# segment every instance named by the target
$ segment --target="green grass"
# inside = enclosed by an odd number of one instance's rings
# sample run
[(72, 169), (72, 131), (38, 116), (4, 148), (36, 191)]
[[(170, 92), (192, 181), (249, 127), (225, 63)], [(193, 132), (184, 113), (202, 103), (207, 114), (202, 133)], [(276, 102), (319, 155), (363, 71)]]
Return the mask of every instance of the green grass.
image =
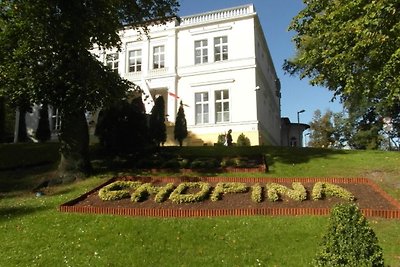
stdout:
[[(257, 216), (251, 217), (193, 218), (189, 219), (173, 218), (166, 219), (126, 217), (120, 216), (60, 213), (56, 210), (60, 204), (78, 196), (109, 178), (111, 174), (94, 176), (82, 181), (49, 189), (43, 197), (36, 197), (28, 189), (34, 183), (50, 173), (52, 165), (34, 169), (22, 170), (13, 176), (11, 171), (0, 171), (0, 189), (8, 188), (0, 192), (0, 266), (307, 266), (315, 254), (327, 223), (327, 217), (306, 216), (288, 217)], [(259, 153), (266, 153), (271, 172), (264, 174), (229, 174), (230, 176), (291, 177), (367, 177), (377, 182), (396, 199), (400, 200), (400, 184), (399, 153), (372, 151), (344, 151), (311, 149), (265, 148), (202, 148), (167, 148), (168, 152), (184, 155), (216, 156)], [(392, 266), (400, 266), (400, 225), (399, 220), (374, 219), (368, 219), (377, 235), (384, 250), (385, 264)], [(19, 187), (10, 187), (14, 180), (18, 181)], [(210, 175), (226, 175), (211, 172)], [(4, 154), (0, 153), (0, 163)]]

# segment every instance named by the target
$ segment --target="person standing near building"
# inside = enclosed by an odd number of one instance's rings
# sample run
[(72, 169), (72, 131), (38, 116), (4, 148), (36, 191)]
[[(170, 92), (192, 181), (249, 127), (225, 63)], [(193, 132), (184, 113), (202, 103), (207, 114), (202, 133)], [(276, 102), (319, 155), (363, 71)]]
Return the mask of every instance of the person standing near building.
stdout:
[(226, 137), (226, 145), (228, 146), (232, 146), (232, 134), (231, 136), (232, 131), (233, 130), (229, 129), (227, 134)]

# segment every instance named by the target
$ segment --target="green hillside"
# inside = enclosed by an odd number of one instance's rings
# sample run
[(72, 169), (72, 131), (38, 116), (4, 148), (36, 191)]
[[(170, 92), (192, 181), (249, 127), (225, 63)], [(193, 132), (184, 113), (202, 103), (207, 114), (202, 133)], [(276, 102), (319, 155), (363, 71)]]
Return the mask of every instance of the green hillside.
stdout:
[[(0, 145), (0, 266), (309, 266), (327, 225), (327, 217), (306, 216), (286, 217), (261, 216), (249, 217), (191, 218), (140, 218), (104, 215), (93, 215), (60, 213), (56, 210), (60, 204), (74, 198), (119, 173), (145, 174), (129, 167), (130, 158), (112, 158), (93, 155), (98, 174), (81, 181), (48, 189), (45, 196), (37, 197), (30, 190), (40, 182), (53, 177), (58, 158), (57, 149), (51, 146), (33, 144), (28, 146)], [(216, 157), (264, 155), (269, 167), (269, 173), (245, 173), (225, 174), (209, 172), (205, 175), (272, 177), (365, 177), (373, 180), (400, 202), (400, 152), (301, 149), (270, 147), (186, 147), (182, 148), (168, 147), (159, 152), (170, 156), (208, 158)], [(384, 250), (385, 264), (391, 266), (400, 266), (400, 220), (369, 218), (369, 222), (375, 231)], [(173, 173), (160, 173), (159, 175), (182, 175)], [(118, 165), (118, 161), (129, 164)], [(110, 170), (104, 166), (114, 166)], [(124, 166), (121, 170), (115, 166)]]

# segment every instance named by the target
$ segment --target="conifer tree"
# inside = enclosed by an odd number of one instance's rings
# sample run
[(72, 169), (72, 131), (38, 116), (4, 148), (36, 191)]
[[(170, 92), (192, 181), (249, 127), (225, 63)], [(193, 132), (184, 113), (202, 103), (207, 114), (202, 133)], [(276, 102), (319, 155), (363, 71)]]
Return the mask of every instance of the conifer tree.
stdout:
[(39, 119), (38, 126), (36, 132), (36, 138), (41, 142), (45, 142), (51, 139), (51, 133), (49, 124), (49, 120), (48, 116), (49, 116), (48, 112), (48, 108), (47, 104), (43, 104), (40, 109), (39, 112)]
[(187, 124), (184, 111), (183, 104), (181, 100), (180, 105), (176, 119), (174, 131), (174, 136), (175, 140), (178, 140), (180, 146), (182, 146), (182, 144), (183, 140), (187, 137), (188, 133), (187, 128)]
[(355, 204), (339, 204), (332, 209), (330, 217), (327, 231), (324, 237), (320, 248), (314, 260), (314, 266), (347, 266), (351, 267), (368, 266), (384, 266), (382, 249), (378, 244), (378, 240), (374, 232), (363, 215)]
[(164, 99), (162, 96), (158, 96), (156, 100), (150, 116), (150, 123), (149, 128), (151, 139), (158, 146), (165, 143), (167, 135), (166, 133), (165, 116), (165, 104)]

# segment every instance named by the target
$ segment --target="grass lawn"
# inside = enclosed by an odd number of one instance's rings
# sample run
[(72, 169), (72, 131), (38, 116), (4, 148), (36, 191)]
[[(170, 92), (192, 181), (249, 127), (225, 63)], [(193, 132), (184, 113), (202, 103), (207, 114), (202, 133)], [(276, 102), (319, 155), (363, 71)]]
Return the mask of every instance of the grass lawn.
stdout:
[[(44, 197), (35, 197), (28, 188), (45, 177), (51, 176), (54, 165), (49, 165), (15, 171), (15, 163), (13, 167), (0, 169), (0, 266), (307, 266), (315, 254), (327, 223), (327, 217), (306, 216), (292, 217), (274, 217), (270, 216), (175, 219), (140, 218), (103, 215), (94, 215), (59, 213), (57, 209), (59, 205), (81, 194), (103, 182), (116, 173), (97, 175), (76, 183), (51, 188)], [(226, 174), (210, 173), (206, 175), (276, 177), (367, 177), (382, 185), (380, 186), (400, 202), (400, 153), (373, 151), (347, 151), (308, 149), (295, 149), (270, 147), (238, 148), (220, 148), (165, 148), (171, 153), (178, 153), (182, 156), (189, 155), (210, 156), (262, 153), (266, 155), (270, 169), (270, 173), (248, 174)], [(375, 231), (383, 248), (386, 265), (400, 266), (400, 220), (368, 219)], [(48, 152), (54, 154), (52, 163), (56, 163), (57, 155), (53, 152)], [(21, 155), (25, 147), (16, 147)], [(0, 162), (3, 162), (4, 153), (0, 152)], [(32, 161), (41, 157), (31, 154)], [(130, 169), (121, 171), (133, 173)]]

